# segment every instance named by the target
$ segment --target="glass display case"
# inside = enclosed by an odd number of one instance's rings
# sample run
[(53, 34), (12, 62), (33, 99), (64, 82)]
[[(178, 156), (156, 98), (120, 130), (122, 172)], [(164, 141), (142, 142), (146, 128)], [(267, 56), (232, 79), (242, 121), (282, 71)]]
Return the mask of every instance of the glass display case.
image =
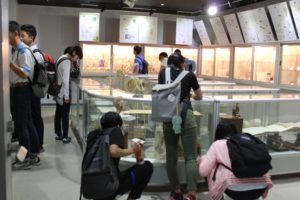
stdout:
[(201, 73), (199, 75), (209, 76), (213, 76), (214, 74), (215, 55), (215, 49), (213, 48), (203, 48), (201, 51)]
[(281, 84), (295, 86), (300, 86), (300, 45), (283, 45), (282, 48), (282, 56), (281, 75)]
[(251, 81), (251, 71), (252, 65), (253, 51), (253, 47), (235, 47), (234, 50), (234, 79), (247, 80)]
[(83, 46), (82, 47), (84, 54), (82, 61), (82, 71), (83, 75), (88, 74), (111, 73), (111, 45), (107, 44), (93, 44), (85, 43), (81, 45)]
[(145, 58), (149, 64), (148, 68), (149, 74), (158, 74), (160, 70), (161, 64), (159, 60), (159, 54), (162, 52), (166, 52), (169, 56), (172, 52), (172, 48), (170, 47), (163, 47), (165, 46), (159, 47), (149, 46), (145, 46), (144, 50), (144, 54)]
[(133, 53), (133, 49), (134, 45), (113, 45), (113, 71), (114, 73), (118, 72), (122, 72), (124, 74), (130, 74), (133, 72), (134, 60), (135, 57)]
[(254, 49), (254, 54), (253, 79), (254, 81), (272, 83), (274, 83), (275, 70), (276, 62), (276, 57), (277, 47), (275, 46), (255, 46)]
[(231, 49), (229, 48), (216, 48), (215, 55), (216, 53), (215, 60), (215, 76), (219, 77), (228, 78), (229, 78), (230, 74)]

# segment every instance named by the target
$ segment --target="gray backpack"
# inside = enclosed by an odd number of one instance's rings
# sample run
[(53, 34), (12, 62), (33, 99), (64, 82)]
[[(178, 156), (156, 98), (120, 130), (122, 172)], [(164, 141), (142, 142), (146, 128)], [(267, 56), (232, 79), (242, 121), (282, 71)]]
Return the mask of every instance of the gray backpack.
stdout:
[(181, 81), (189, 72), (184, 70), (179, 74), (175, 80), (171, 83), (170, 72), (170, 67), (165, 68), (166, 78), (166, 84), (156, 84), (152, 89), (152, 120), (154, 121), (167, 122), (171, 122), (173, 117), (174, 116), (180, 114), (179, 107), (181, 91)]

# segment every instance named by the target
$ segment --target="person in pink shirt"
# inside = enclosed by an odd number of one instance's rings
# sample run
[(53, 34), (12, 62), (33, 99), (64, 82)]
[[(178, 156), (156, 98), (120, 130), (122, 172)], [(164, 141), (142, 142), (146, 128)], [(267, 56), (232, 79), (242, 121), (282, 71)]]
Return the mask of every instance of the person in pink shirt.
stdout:
[(227, 138), (234, 134), (237, 134), (236, 128), (233, 124), (227, 123), (219, 123), (216, 130), (215, 141), (210, 147), (206, 155), (201, 156), (197, 161), (199, 174), (203, 177), (207, 177), (209, 192), (210, 197), (214, 200), (218, 200), (223, 199), (223, 194), (225, 193), (231, 198), (237, 200), (252, 200), (256, 199), (260, 197), (266, 198), (269, 190), (272, 186), (272, 182), (269, 174), (265, 174), (265, 175), (261, 177), (249, 178), (238, 178), (234, 175), (232, 171), (226, 168), (225, 166), (231, 167), (231, 163), (228, 151), (227, 142)]

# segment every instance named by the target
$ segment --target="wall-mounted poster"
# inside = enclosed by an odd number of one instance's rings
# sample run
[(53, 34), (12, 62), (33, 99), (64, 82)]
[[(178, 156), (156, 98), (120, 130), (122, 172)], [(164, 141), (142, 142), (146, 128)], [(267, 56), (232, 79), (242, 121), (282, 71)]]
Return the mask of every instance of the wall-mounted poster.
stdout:
[(157, 17), (143, 16), (142, 16), (121, 15), (120, 18), (120, 42), (127, 43), (157, 43)]
[(246, 43), (261, 43), (265, 42), (274, 41), (274, 37), (267, 17), (266, 12), (264, 8), (259, 8), (257, 9), (240, 12), (239, 11), (238, 16), (244, 37)]
[(298, 0), (290, 0), (290, 5), (292, 12), (293, 16), (296, 26), (298, 33), (299, 35), (300, 31), (300, 1)]
[(240, 28), (235, 14), (231, 14), (223, 16), (228, 32), (231, 39), (231, 42), (234, 44), (240, 44), (244, 43), (244, 42)]
[(202, 45), (206, 45), (205, 46), (211, 45), (211, 42), (209, 37), (205, 26), (203, 20), (199, 20), (201, 21), (195, 21), (194, 24), (199, 35)]
[(176, 25), (176, 44), (187, 45), (192, 45), (193, 41), (193, 26), (194, 22), (193, 19), (179, 18), (177, 18)]
[(216, 38), (218, 42), (218, 44), (222, 45), (226, 45), (229, 44), (229, 41), (223, 25), (221, 21), (220, 17), (213, 17), (215, 18), (211, 18), (210, 21), (211, 24), (213, 29), (216, 36)]
[(99, 40), (100, 14), (98, 13), (94, 13), (80, 12), (79, 17), (79, 41), (99, 41)]
[(297, 39), (293, 23), (292, 22), (291, 16), (286, 2), (283, 2), (281, 3), (270, 5), (268, 7), (273, 23), (277, 36), (279, 41), (286, 41), (295, 40)]

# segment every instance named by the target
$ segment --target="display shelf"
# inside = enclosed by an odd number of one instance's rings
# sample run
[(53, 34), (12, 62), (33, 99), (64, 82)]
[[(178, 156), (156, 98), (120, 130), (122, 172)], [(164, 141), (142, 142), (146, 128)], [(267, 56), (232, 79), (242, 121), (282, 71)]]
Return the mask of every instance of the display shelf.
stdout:
[(276, 60), (276, 53), (277, 49), (276, 46), (255, 46), (254, 49), (254, 58), (253, 75), (253, 79), (254, 81), (270, 83), (274, 83), (275, 70)]
[(122, 72), (125, 74), (130, 74), (133, 72), (134, 60), (135, 57), (133, 53), (133, 49), (134, 45), (113, 45), (113, 71), (114, 73), (118, 72)]
[(231, 49), (229, 48), (216, 48), (215, 65), (215, 76), (219, 77), (228, 78), (230, 77), (230, 65), (231, 53)]
[(300, 86), (300, 45), (283, 45), (282, 48), (282, 56), (281, 75), (281, 79), (280, 83), (286, 85), (296, 86)]
[(214, 74), (215, 55), (215, 49), (213, 48), (202, 48), (201, 53), (201, 73), (199, 75), (209, 76), (213, 76)]
[(84, 54), (84, 56), (82, 60), (82, 71), (83, 75), (88, 74), (111, 73), (111, 45), (107, 44), (94, 44), (84, 43), (83, 42), (82, 47)]
[(148, 68), (149, 74), (158, 74), (160, 70), (161, 66), (161, 62), (159, 60), (159, 55), (161, 52), (165, 52), (169, 55), (171, 55), (172, 51), (172, 49), (171, 47), (167, 47), (145, 46), (145, 48), (144, 52), (145, 58), (149, 64)]
[(252, 47), (235, 47), (234, 50), (234, 79), (249, 80), (251, 80), (251, 69), (252, 65), (253, 49)]

